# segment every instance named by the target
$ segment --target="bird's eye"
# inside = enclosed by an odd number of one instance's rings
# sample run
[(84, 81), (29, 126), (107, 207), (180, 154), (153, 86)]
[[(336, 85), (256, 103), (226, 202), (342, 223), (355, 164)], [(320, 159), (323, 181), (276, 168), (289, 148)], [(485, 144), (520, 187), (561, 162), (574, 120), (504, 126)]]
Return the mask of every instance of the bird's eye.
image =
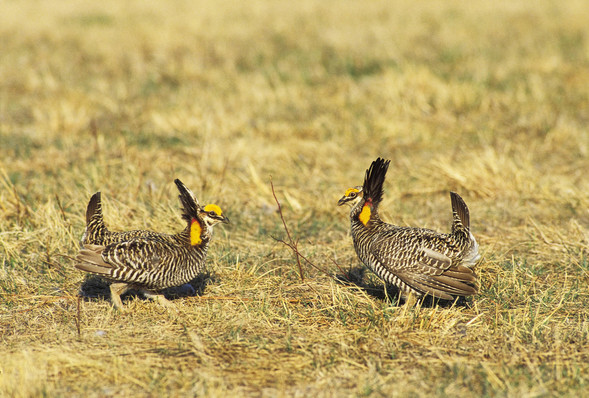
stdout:
[(351, 192), (349, 195), (350, 198), (355, 198), (357, 195), (357, 193), (355, 192)]
[(211, 217), (215, 217), (218, 215), (213, 211), (209, 211), (209, 213), (208, 213)]

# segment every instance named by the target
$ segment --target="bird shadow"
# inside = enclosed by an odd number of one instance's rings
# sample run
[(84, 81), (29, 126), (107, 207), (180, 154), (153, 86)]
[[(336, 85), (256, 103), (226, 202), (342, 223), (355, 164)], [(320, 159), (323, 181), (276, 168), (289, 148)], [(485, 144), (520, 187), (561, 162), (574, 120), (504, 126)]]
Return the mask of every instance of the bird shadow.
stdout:
[[(372, 281), (370, 278), (364, 278), (367, 268), (362, 266), (352, 267), (344, 273), (339, 273), (335, 275), (336, 280), (343, 285), (351, 286), (355, 286), (361, 289), (368, 295), (374, 298), (388, 303), (394, 306), (400, 306), (404, 304), (406, 300), (401, 296), (401, 292), (396, 286)], [(419, 299), (422, 308), (432, 308), (437, 306), (442, 308), (457, 307), (470, 307), (470, 304), (465, 297), (460, 296), (453, 300), (447, 300), (439, 299), (428, 295)]]
[[(168, 300), (174, 300), (180, 298), (187, 297), (202, 296), (205, 290), (208, 285), (217, 281), (217, 277), (208, 271), (198, 275), (195, 279), (186, 284), (179, 286), (167, 288), (160, 291)], [(84, 301), (92, 301), (96, 299), (111, 300), (110, 288), (111, 282), (97, 275), (88, 275), (86, 279), (80, 287), (79, 294)], [(122, 302), (134, 298), (142, 300), (146, 299), (139, 290), (131, 289), (121, 296)]]

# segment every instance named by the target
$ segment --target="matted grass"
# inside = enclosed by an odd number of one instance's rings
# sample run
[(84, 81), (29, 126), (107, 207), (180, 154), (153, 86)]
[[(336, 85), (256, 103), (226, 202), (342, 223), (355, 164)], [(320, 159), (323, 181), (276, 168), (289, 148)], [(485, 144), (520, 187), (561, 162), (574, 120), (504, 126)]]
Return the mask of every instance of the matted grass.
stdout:
[[(589, 390), (589, 52), (589, 9), (584, 2), (377, 2), (305, 1), (294, 2), (114, 1), (41, 2), (3, 1), (0, 8), (0, 396), (577, 396)], [(401, 306), (368, 271), (363, 276), (349, 237), (347, 209), (335, 206), (346, 188), (361, 183), (364, 171), (378, 155), (392, 159), (382, 211), (386, 221), (447, 231), (451, 220), (448, 190), (458, 191), (470, 207), (473, 231), (481, 246), (480, 293), (461, 306)], [(75, 255), (84, 226), (84, 210), (91, 193), (102, 190), (106, 223), (115, 230), (144, 228), (173, 233), (182, 227), (173, 179), (181, 178), (204, 203), (219, 203), (233, 223), (216, 229), (208, 260), (209, 280), (201, 280), (201, 294), (177, 297), (174, 312), (132, 295), (125, 300), (126, 313), (113, 312), (104, 293), (80, 300), (80, 287), (90, 283), (63, 255)], [(332, 275), (354, 274), (357, 284), (344, 284), (306, 265), (302, 282), (292, 253), (275, 239), (285, 235), (271, 192), (271, 176), (289, 226), (303, 254)]]

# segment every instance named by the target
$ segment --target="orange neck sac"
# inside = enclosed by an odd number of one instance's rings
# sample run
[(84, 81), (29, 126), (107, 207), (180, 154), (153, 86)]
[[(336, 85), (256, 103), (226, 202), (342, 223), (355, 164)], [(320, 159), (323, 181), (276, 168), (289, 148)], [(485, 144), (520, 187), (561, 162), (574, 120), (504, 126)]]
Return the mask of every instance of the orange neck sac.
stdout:
[(194, 246), (199, 245), (202, 241), (201, 235), (202, 231), (202, 227), (197, 219), (193, 218), (191, 222), (190, 233), (190, 241), (192, 246)]
[(363, 207), (361, 212), (358, 217), (359, 221), (363, 223), (366, 227), (368, 223), (372, 214), (372, 208), (371, 204), (367, 203), (363, 205)]

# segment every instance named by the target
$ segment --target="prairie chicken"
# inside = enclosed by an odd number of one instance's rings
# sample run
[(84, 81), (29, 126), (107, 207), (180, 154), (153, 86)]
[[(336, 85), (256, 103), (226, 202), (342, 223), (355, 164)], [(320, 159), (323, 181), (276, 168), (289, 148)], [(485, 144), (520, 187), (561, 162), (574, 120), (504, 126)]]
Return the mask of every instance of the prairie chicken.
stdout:
[(123, 232), (112, 232), (107, 229), (103, 221), (100, 192), (93, 195), (89, 202), (86, 214), (86, 228), (82, 240), (83, 247), (77, 254), (75, 268), (99, 275), (114, 282), (110, 286), (112, 304), (118, 309), (122, 308), (121, 295), (131, 288), (139, 289), (148, 298), (156, 299), (163, 305), (170, 304), (158, 290), (187, 283), (196, 277), (204, 268), (208, 248), (215, 223), (229, 223), (219, 206), (212, 204), (201, 207), (194, 194), (177, 178), (175, 182), (180, 192), (179, 198), (183, 207), (182, 217), (188, 224), (182, 232), (171, 235), (142, 230)]
[(366, 172), (363, 186), (348, 189), (337, 205), (350, 204), (351, 233), (356, 253), (361, 261), (387, 283), (397, 286), (404, 298), (412, 294), (418, 297), (429, 295), (440, 299), (451, 300), (458, 296), (472, 295), (477, 293), (476, 276), (470, 268), (480, 257), (476, 240), (470, 231), (469, 211), (461, 197), (454, 192), (450, 192), (453, 215), (452, 231), (448, 234), (440, 233), (427, 229), (397, 226), (383, 222), (377, 210), (383, 195), (383, 184), (390, 161), (379, 158), (374, 161)]

